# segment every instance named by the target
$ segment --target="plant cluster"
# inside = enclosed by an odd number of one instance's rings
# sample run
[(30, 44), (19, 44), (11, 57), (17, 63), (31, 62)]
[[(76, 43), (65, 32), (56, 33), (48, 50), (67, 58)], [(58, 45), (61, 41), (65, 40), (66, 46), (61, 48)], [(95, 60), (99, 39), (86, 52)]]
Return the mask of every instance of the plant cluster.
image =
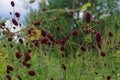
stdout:
[[(10, 80), (17, 80), (15, 79), (22, 80), (76, 80), (119, 80), (120, 78), (120, 67), (119, 69), (120, 55), (120, 44), (119, 33), (106, 29), (105, 33), (97, 28), (101, 24), (100, 20), (95, 21), (92, 17), (92, 13), (86, 9), (91, 6), (91, 3), (89, 2), (82, 6), (84, 7), (77, 9), (70, 9), (72, 10), (59, 9), (45, 10), (40, 13), (33, 15), (31, 13), (32, 17), (31, 23), (27, 26), (27, 27), (16, 32), (12, 32), (7, 28), (5, 26), (5, 22), (1, 22), (0, 24), (0, 28), (3, 29), (4, 37), (0, 38), (1, 43), (0, 58), (0, 78), (3, 80), (5, 79)], [(21, 16), (19, 12), (16, 12), (14, 7), (16, 6), (14, 2), (15, 1), (11, 1), (11, 5), (13, 8), (13, 12), (10, 12), (11, 17), (13, 15), (14, 17), (10, 19), (13, 25), (12, 28), (17, 29), (15, 28), (22, 25), (19, 21), (20, 16)], [(81, 25), (78, 21), (73, 18), (76, 11), (77, 12), (78, 11), (81, 10), (85, 11), (84, 19), (83, 23), (85, 23), (85, 26)], [(17, 36), (19, 43), (15, 42), (14, 36)], [(67, 23), (73, 24), (73, 26), (71, 26)], [(72, 20), (68, 18), (72, 16)], [(65, 23), (61, 23), (62, 20)], [(50, 14), (54, 14), (54, 16), (52, 15)]]

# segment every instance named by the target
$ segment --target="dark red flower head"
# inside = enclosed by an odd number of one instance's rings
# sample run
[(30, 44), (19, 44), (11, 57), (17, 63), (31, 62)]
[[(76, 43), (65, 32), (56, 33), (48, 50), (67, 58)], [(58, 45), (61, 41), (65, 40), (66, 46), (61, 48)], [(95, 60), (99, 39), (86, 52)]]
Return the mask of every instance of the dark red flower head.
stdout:
[(28, 74), (31, 76), (34, 76), (35, 75), (35, 71), (31, 70), (29, 72), (28, 70)]
[(26, 52), (24, 55), (24, 57), (26, 62), (30, 60), (31, 59), (30, 54)]
[(107, 80), (110, 80), (111, 78), (111, 76), (107, 76)]
[(17, 59), (21, 58), (21, 53), (20, 52), (16, 52), (15, 56), (16, 54), (16, 58), (19, 58)]
[(56, 30), (59, 31), (61, 30), (60, 26), (56, 26)]
[(78, 30), (73, 30), (72, 35), (73, 36), (79, 35), (78, 34)]
[(9, 65), (7, 65), (7, 70), (9, 71), (13, 71), (13, 67)]
[(86, 48), (83, 46), (82, 46), (79, 48), (83, 51), (86, 51)]
[(48, 42), (48, 38), (44, 38), (40, 40), (41, 42), (41, 44), (46, 44)]
[(98, 32), (96, 34), (96, 41), (99, 42), (101, 41), (101, 34), (102, 33)]
[(34, 24), (35, 26), (39, 26), (40, 25), (40, 21), (36, 21)]
[(30, 69), (31, 65), (30, 63), (26, 63), (25, 65), (28, 69), (29, 67)]
[(63, 45), (65, 44), (65, 41), (64, 40), (60, 40), (60, 44)]
[(110, 37), (113, 37), (113, 33), (111, 32), (108, 33)]
[(107, 56), (106, 55), (106, 53), (105, 52), (101, 52), (100, 56), (101, 55), (103, 57)]
[(87, 10), (85, 17), (86, 23), (90, 23), (91, 21), (91, 13), (88, 11)]
[(14, 7), (15, 5), (14, 1), (11, 1), (11, 6)]
[(8, 40), (10, 43), (12, 41), (12, 37), (9, 37)]
[(62, 51), (64, 51), (64, 46), (61, 46), (60, 49)]
[(18, 19), (20, 17), (20, 13), (18, 12), (16, 12), (15, 15)]
[(12, 19), (12, 23), (16, 26), (18, 26), (18, 22), (13, 18)]
[(46, 36), (47, 34), (45, 30), (41, 30), (41, 34), (42, 36)]
[(8, 80), (12, 80), (11, 76), (10, 75), (6, 75), (7, 79)]
[(67, 68), (66, 68), (65, 64), (62, 64), (61, 66), (64, 71), (66, 71)]
[(53, 39), (54, 35), (52, 34), (47, 34), (47, 37), (52, 41), (54, 41), (54, 37)]
[(23, 43), (23, 39), (20, 38), (19, 41), (19, 43), (23, 44), (21, 43)]

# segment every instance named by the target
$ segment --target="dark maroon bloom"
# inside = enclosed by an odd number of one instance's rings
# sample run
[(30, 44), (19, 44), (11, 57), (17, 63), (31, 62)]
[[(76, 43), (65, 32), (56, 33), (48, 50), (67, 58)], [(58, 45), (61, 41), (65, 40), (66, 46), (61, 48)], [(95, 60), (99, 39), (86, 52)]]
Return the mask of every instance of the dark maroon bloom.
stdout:
[(8, 46), (4, 45), (2, 46), (5, 48)]
[(50, 80), (54, 80), (52, 77)]
[(16, 52), (15, 56), (16, 54), (16, 58), (19, 58), (17, 59), (21, 58), (21, 53), (20, 52)]
[(68, 34), (66, 37), (67, 41), (70, 37)]
[(13, 44), (10, 44), (10, 47), (13, 48), (14, 47)]
[(30, 49), (28, 49), (27, 52), (30, 53), (33, 51)]
[(64, 46), (61, 46), (60, 49), (62, 51), (64, 51)]
[(85, 31), (86, 34), (90, 33), (90, 29), (89, 26), (86, 26), (84, 31)]
[(60, 31), (61, 30), (60, 26), (56, 26), (56, 30)]
[(11, 72), (8, 70), (6, 70), (6, 73), (9, 74)]
[(50, 46), (51, 44), (52, 43), (48, 42), (47, 45)]
[(35, 26), (39, 26), (40, 25), (40, 21), (38, 21), (34, 23)]
[(41, 44), (44, 44), (48, 42), (48, 38), (45, 38), (41, 39)]
[(29, 72), (28, 70), (28, 74), (31, 76), (34, 76), (35, 75), (35, 71), (31, 70)]
[(63, 45), (65, 44), (65, 41), (64, 40), (60, 40), (60, 44)]
[(88, 11), (87, 10), (85, 17), (86, 23), (90, 23), (91, 19), (91, 13)]
[(22, 45), (23, 42), (23, 39), (20, 38), (19, 41)]
[(54, 35), (52, 34), (47, 34), (47, 37), (52, 41), (54, 41), (54, 37), (53, 39)]
[(66, 68), (65, 64), (62, 64), (61, 67), (62, 67), (65, 72), (67, 68)]
[(73, 36), (79, 35), (78, 34), (78, 30), (73, 30), (72, 35)]
[(16, 29), (16, 27), (13, 27), (13, 29)]
[(42, 36), (46, 36), (47, 34), (45, 30), (41, 30), (41, 34)]
[(36, 47), (39, 47), (39, 42), (37, 41), (35, 41), (34, 44)]
[(11, 1), (11, 6), (14, 7), (15, 6), (14, 1)]
[(100, 50), (101, 48), (101, 42), (97, 42), (97, 45)]
[(94, 34), (97, 34), (98, 31), (96, 30), (94, 30)]
[(25, 59), (26, 62), (30, 60), (31, 58), (29, 53), (25, 53), (24, 55)]
[(99, 42), (101, 41), (101, 34), (102, 33), (98, 32), (96, 34), (96, 41)]
[(28, 34), (30, 35), (31, 34), (31, 30), (28, 30)]
[(20, 17), (20, 13), (18, 12), (16, 12), (15, 15), (18, 19)]
[(9, 71), (13, 71), (13, 67), (9, 65), (7, 65), (7, 70)]
[(25, 65), (28, 69), (29, 67), (30, 69), (31, 65), (30, 63), (26, 63)]
[(12, 80), (11, 76), (7, 74), (7, 76), (6, 74), (7, 80)]
[(107, 76), (107, 80), (110, 80), (111, 78), (111, 76)]
[(25, 67), (26, 64), (26, 61), (22, 61), (22, 63)]
[(54, 41), (53, 40), (51, 44), (54, 45), (55, 45), (56, 42)]
[(83, 46), (82, 46), (79, 48), (83, 51), (86, 51), (86, 48)]
[(12, 19), (12, 23), (16, 26), (18, 26), (18, 22), (13, 18)]
[(110, 37), (113, 37), (113, 33), (111, 32), (108, 33)]
[(95, 72), (96, 75), (98, 75), (98, 72)]
[(12, 37), (9, 37), (8, 40), (10, 43), (12, 41)]
[(103, 57), (107, 56), (106, 55), (106, 53), (105, 52), (101, 52), (100, 56), (101, 55)]
[(2, 26), (5, 26), (5, 23), (1, 23)]
[(75, 13), (72, 11), (68, 12), (72, 15)]

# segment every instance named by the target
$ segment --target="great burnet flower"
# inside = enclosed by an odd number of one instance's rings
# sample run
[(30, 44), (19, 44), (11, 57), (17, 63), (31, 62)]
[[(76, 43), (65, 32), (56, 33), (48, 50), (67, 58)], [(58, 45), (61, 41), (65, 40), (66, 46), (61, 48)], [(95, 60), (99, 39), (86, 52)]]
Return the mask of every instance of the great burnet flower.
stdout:
[(30, 41), (38, 40), (39, 39), (41, 35), (41, 31), (39, 30), (34, 26), (32, 29), (30, 34), (28, 34), (28, 37)]
[(91, 4), (90, 2), (87, 3), (82, 6), (82, 11), (86, 11), (88, 8), (89, 6), (90, 8)]

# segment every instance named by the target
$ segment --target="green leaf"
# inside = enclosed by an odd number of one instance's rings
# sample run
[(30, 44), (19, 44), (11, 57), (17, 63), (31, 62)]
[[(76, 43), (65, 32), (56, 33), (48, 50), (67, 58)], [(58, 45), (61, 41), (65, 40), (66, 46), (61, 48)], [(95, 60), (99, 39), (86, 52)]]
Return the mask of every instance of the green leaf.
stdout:
[(91, 36), (93, 36), (91, 34), (87, 34), (84, 39), (87, 40), (85, 41), (91, 40)]
[(36, 0), (30, 0), (29, 3), (30, 4), (34, 3)]
[(0, 75), (4, 75), (5, 73), (7, 64), (6, 64), (5, 60), (1, 57), (0, 58)]

